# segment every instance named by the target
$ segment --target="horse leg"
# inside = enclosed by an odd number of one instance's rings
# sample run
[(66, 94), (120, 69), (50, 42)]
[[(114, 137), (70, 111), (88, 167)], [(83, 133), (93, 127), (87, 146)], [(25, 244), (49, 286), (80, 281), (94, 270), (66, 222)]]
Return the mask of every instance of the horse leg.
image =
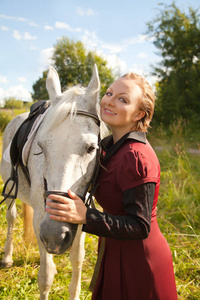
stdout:
[(38, 284), (40, 292), (40, 300), (48, 300), (48, 296), (52, 285), (53, 284), (54, 276), (57, 273), (55, 265), (53, 261), (52, 254), (48, 254), (42, 244), (43, 249), (40, 247), (40, 269), (38, 273)]
[[(14, 222), (16, 218), (17, 213), (16, 208), (15, 201), (14, 201), (10, 209), (8, 209), (6, 213), (7, 225), (7, 235), (6, 242), (4, 248), (4, 254), (3, 258), (1, 262), (1, 266), (5, 267), (3, 268), (8, 268), (12, 266), (13, 264), (12, 256), (13, 250), (13, 239), (12, 235), (13, 231)], [(9, 206), (11, 202), (12, 201), (7, 201), (8, 208)]]
[(47, 253), (40, 239), (39, 232), (39, 227), (40, 221), (35, 217), (36, 213), (37, 212), (34, 212), (33, 223), (36, 236), (39, 248), (40, 256), (40, 268), (39, 270), (37, 280), (38, 278), (38, 284), (40, 292), (40, 300), (48, 300), (48, 296), (54, 279), (54, 275), (57, 273), (55, 263), (54, 265), (53, 259), (53, 255)]
[(85, 234), (86, 233), (82, 232), (82, 227), (83, 226), (79, 225), (77, 231), (77, 233), (75, 238), (71, 249), (70, 250), (69, 255), (73, 270), (72, 275), (72, 277), (69, 288), (70, 299), (68, 300), (79, 300), (79, 296), (81, 289), (81, 276), (82, 266), (85, 255), (84, 243), (85, 241)]

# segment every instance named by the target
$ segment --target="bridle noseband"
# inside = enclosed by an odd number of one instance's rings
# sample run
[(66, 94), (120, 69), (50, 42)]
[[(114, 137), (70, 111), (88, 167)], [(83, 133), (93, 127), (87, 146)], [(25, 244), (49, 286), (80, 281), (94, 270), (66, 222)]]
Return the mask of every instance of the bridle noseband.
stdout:
[(86, 112), (87, 111), (77, 110), (76, 115), (85, 116), (89, 117), (95, 120), (95, 121), (98, 126), (100, 126), (100, 120), (98, 116), (92, 113)]
[[(100, 147), (97, 150), (96, 157), (96, 161), (95, 168), (90, 181), (86, 186), (85, 190), (83, 195), (77, 195), (78, 197), (82, 199), (86, 206), (87, 207), (91, 206), (94, 207), (93, 196), (95, 192), (97, 185), (96, 186), (96, 181), (99, 170), (99, 163), (100, 151)], [(68, 193), (66, 192), (59, 191), (53, 190), (52, 191), (48, 190), (47, 183), (46, 179), (44, 177), (44, 195), (43, 193), (44, 200), (44, 204), (46, 208), (46, 197), (47, 199), (50, 194), (60, 195), (61, 196), (70, 198)], [(77, 110), (76, 115), (85, 116), (94, 119), (97, 125), (100, 127), (100, 120), (97, 115), (85, 111), (79, 110)], [(98, 141), (99, 147), (100, 145), (100, 133), (98, 137)], [(89, 194), (89, 195), (87, 199), (86, 198), (87, 191)], [(57, 202), (59, 201), (54, 201)]]

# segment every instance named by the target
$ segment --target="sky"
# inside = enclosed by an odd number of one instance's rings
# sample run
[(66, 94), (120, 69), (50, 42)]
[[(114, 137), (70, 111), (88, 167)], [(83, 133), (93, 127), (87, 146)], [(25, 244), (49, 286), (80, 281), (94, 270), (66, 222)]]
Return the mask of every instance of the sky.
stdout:
[[(100, 55), (108, 61), (108, 66), (115, 70), (120, 70), (121, 75), (130, 71), (138, 73), (145, 76), (152, 85), (156, 79), (151, 76), (152, 66), (159, 62), (160, 58), (151, 40), (147, 40), (147, 23), (154, 19), (162, 6), (158, 6), (159, 0), (95, 0), (0, 0), (0, 105), (3, 105), (5, 98), (14, 97), (19, 100), (28, 101), (32, 101), (31, 96), (33, 84), (42, 76), (43, 71), (48, 69), (51, 64), (51, 56), (53, 52), (53, 48), (61, 37), (65, 36), (76, 41), (82, 41), (87, 50), (94, 50)], [(199, 0), (176, 0), (175, 2), (178, 8), (187, 12), (190, 6), (195, 9), (199, 9), (200, 5)], [(169, 4), (173, 2), (167, 0), (161, 0), (162, 3)]]

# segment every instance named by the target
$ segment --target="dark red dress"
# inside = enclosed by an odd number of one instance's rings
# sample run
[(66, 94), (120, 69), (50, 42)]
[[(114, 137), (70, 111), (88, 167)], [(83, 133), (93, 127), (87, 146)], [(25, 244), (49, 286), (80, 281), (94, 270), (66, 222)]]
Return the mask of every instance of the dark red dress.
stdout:
[(146, 239), (124, 240), (105, 237), (105, 249), (97, 282), (92, 297), (93, 300), (177, 300), (177, 295), (171, 253), (168, 244), (159, 229), (156, 217), (156, 207), (158, 199), (160, 180), (160, 167), (159, 162), (155, 153), (146, 139), (146, 143), (137, 140), (137, 136), (133, 139), (129, 138), (124, 141), (103, 164), (106, 169), (101, 168), (98, 178), (99, 185), (96, 191), (95, 197), (99, 204), (103, 207), (104, 211), (112, 215), (125, 215), (122, 200), (124, 191), (142, 184), (152, 182), (156, 183), (153, 205), (151, 216), (151, 227), (149, 235)]

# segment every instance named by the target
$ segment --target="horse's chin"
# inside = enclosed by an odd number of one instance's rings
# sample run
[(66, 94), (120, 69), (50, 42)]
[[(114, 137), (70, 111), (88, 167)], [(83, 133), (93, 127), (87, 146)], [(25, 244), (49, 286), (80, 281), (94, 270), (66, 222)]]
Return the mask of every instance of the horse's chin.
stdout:
[(61, 255), (63, 254), (71, 248), (74, 238), (73, 236), (69, 236), (69, 234), (67, 234), (63, 241), (62, 241), (60, 245), (50, 244), (48, 243), (47, 245), (46, 241), (43, 240), (43, 237), (40, 236), (41, 241), (42, 241), (44, 246), (46, 250), (49, 254), (54, 254)]
[(46, 222), (46, 220), (41, 221), (40, 230), (40, 238), (46, 250), (49, 254), (55, 254), (60, 255), (64, 253), (71, 248), (73, 242), (77, 231), (77, 226), (79, 225), (67, 223), (60, 224), (60, 222), (54, 221), (52, 225), (52, 222)]

